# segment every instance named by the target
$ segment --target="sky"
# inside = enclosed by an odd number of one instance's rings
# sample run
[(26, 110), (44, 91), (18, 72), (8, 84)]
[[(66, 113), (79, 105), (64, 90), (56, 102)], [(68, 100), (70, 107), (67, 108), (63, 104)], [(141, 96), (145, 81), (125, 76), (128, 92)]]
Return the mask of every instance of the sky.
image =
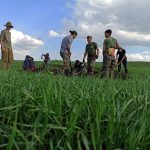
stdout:
[[(112, 29), (113, 33), (112, 36), (116, 38), (121, 46), (127, 50), (127, 56), (129, 61), (150, 61), (150, 20), (149, 22), (150, 15), (149, 11), (150, 1), (148, 0), (141, 1), (137, 0), (69, 0), (7, 0), (0, 0), (0, 30), (5, 29), (4, 25), (7, 21), (11, 21), (15, 28), (11, 30), (12, 36), (13, 47), (15, 59), (19, 60), (23, 60), (27, 54), (35, 58), (35, 60), (40, 60), (41, 54), (49, 52), (52, 60), (61, 59), (59, 55), (60, 48), (61, 42), (64, 36), (69, 35), (69, 30), (76, 30), (78, 33), (78, 37), (74, 41), (72, 45), (72, 52), (73, 54), (71, 58), (73, 60), (77, 59), (82, 60), (85, 49), (86, 43), (86, 35), (92, 35), (94, 41), (98, 43), (100, 49), (102, 49), (104, 38), (104, 31), (107, 29)], [(99, 61), (102, 61), (102, 54), (100, 54)]]

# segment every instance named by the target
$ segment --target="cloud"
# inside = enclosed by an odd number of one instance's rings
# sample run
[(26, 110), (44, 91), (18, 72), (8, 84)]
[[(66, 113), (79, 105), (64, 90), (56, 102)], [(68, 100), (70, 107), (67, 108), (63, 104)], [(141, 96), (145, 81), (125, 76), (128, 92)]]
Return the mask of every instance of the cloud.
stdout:
[(61, 35), (59, 33), (52, 30), (49, 31), (49, 36), (53, 38), (60, 37)]
[[(104, 38), (104, 31), (110, 28), (113, 32), (113, 36), (118, 39), (119, 44), (123, 47), (127, 47), (129, 52), (128, 57), (130, 61), (140, 60), (143, 61), (150, 61), (149, 48), (150, 50), (150, 30), (149, 26), (150, 22), (149, 20), (150, 16), (149, 10), (150, 0), (145, 0), (144, 2), (137, 0), (131, 0), (133, 1), (128, 0), (124, 1), (125, 0), (76, 0), (74, 4), (68, 3), (66, 5), (67, 9), (73, 10), (72, 17), (67, 18), (63, 18), (62, 23), (62, 31), (59, 33), (55, 31), (51, 30), (49, 33), (50, 37), (58, 37), (62, 36), (67, 35), (69, 30), (77, 30), (78, 34), (78, 38), (85, 39), (87, 35), (92, 35), (95, 41), (98, 43), (99, 47), (102, 47)], [(82, 52), (83, 46), (78, 52), (74, 51), (72, 59), (82, 59), (83, 51)], [(147, 52), (138, 52), (132, 53), (131, 50), (137, 51), (135, 50), (142, 51), (143, 49), (147, 49)], [(101, 55), (99, 60), (103, 60)]]
[(148, 61), (149, 63), (150, 59), (150, 52), (148, 51), (144, 51), (146, 52), (139, 53), (135, 53), (127, 54), (128, 60), (131, 61)]
[(74, 29), (78, 31), (80, 39), (81, 38), (85, 38), (88, 34), (93, 35), (94, 39), (100, 44), (101, 47), (104, 39), (104, 31), (109, 28), (113, 30), (113, 36), (117, 38), (118, 42), (124, 47), (134, 46), (138, 46), (150, 48), (150, 30), (149, 26), (150, 22), (149, 20), (150, 16), (149, 9), (150, 1), (148, 0), (141, 1), (137, 0), (125, 0), (127, 1), (121, 0), (77, 0), (73, 8), (73, 15), (71, 19), (64, 18), (62, 21), (63, 27), (63, 31), (66, 35), (66, 32), (67, 34), (69, 29)]
[(23, 33), (23, 32), (15, 30), (11, 30), (12, 38), (12, 40), (14, 52), (15, 59), (24, 59), (25, 55), (28, 55), (26, 54), (30, 55), (31, 51), (38, 48), (44, 44), (44, 42), (42, 40), (38, 39), (37, 39), (29, 35)]
[(131, 39), (132, 40), (133, 39), (137, 41), (141, 41), (139, 42), (144, 41), (148, 41), (149, 43), (150, 39), (150, 34), (143, 34), (136, 32), (130, 32), (121, 30), (117, 32), (124, 38)]

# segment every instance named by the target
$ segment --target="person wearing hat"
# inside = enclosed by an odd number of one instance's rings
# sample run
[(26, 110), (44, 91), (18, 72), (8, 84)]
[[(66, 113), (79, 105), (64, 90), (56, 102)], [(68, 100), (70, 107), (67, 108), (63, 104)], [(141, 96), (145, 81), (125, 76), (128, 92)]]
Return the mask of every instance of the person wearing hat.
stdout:
[(87, 40), (88, 44), (87, 43), (85, 51), (83, 61), (84, 63), (85, 61), (86, 56), (88, 56), (87, 59), (87, 73), (91, 75), (93, 75), (94, 71), (94, 65), (95, 67), (96, 58), (97, 60), (99, 55), (99, 51), (98, 44), (97, 43), (92, 41), (92, 36), (87, 36)]
[(63, 67), (63, 72), (68, 75), (72, 72), (71, 69), (72, 71), (71, 66), (71, 62), (70, 58), (72, 53), (71, 52), (71, 46), (73, 41), (77, 36), (77, 32), (75, 31), (70, 31), (70, 35), (66, 36), (62, 41), (60, 51), (60, 56), (62, 57), (64, 66)]
[(107, 78), (113, 78), (113, 75), (114, 69), (116, 65), (115, 53), (115, 49), (118, 49), (120, 47), (117, 41), (114, 37), (110, 36), (112, 35), (112, 31), (109, 29), (105, 31), (105, 37), (106, 39), (104, 40), (103, 47), (103, 57), (102, 72), (102, 76), (100, 77), (104, 78), (102, 77)]
[(9, 69), (9, 68), (13, 61), (13, 52), (12, 47), (11, 36), (10, 29), (14, 28), (13, 27), (12, 23), (11, 22), (7, 22), (6, 25), (3, 26), (6, 26), (6, 29), (2, 30), (0, 36), (1, 51), (2, 53), (2, 64), (5, 69)]

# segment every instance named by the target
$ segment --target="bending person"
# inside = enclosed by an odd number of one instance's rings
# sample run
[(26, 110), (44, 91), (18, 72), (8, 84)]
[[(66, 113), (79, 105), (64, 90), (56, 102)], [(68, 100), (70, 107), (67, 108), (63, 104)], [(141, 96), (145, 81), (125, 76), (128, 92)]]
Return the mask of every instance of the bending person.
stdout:
[(121, 49), (118, 49), (116, 56), (117, 61), (118, 59), (118, 73), (122, 72), (121, 71), (121, 65), (123, 64), (125, 70), (126, 76), (128, 72), (127, 65), (127, 60), (126, 53), (125, 49), (120, 48)]
[(71, 52), (71, 46), (73, 41), (77, 36), (77, 32), (75, 31), (70, 31), (70, 35), (66, 36), (62, 41), (61, 45), (60, 54), (63, 60), (63, 65), (64, 63), (63, 69), (63, 73), (67, 75), (68, 75), (72, 72), (71, 69), (71, 62), (70, 58), (72, 53)]

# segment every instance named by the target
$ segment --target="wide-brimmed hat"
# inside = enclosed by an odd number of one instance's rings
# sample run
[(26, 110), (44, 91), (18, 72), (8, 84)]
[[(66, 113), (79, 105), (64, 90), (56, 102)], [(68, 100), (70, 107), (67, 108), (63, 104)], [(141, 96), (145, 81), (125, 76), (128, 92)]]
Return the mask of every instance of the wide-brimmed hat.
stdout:
[(4, 26), (13, 28), (14, 27), (11, 22), (7, 22), (5, 26), (4, 24)]

